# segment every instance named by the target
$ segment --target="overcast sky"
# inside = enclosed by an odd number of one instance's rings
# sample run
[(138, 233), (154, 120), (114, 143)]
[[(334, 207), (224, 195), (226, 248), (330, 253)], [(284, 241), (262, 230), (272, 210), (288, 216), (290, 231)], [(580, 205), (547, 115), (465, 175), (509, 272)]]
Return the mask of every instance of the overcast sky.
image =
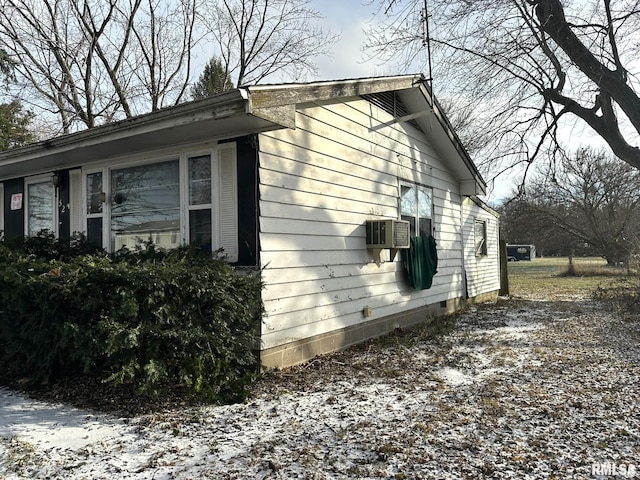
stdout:
[(378, 66), (374, 61), (364, 62), (362, 48), (365, 38), (364, 29), (370, 24), (374, 11), (374, 6), (363, 6), (361, 0), (313, 0), (312, 5), (324, 18), (324, 26), (332, 29), (341, 35), (341, 40), (335, 45), (333, 57), (329, 58), (319, 58), (316, 62), (319, 68), (318, 79), (339, 79), (365, 77), (392, 74), (396, 74), (391, 67)]

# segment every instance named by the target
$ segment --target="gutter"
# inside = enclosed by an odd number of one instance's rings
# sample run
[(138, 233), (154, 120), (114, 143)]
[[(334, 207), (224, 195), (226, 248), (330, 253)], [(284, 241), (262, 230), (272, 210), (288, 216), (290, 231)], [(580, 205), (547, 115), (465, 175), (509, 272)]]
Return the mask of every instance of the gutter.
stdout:
[(156, 126), (150, 130), (158, 130), (165, 122), (203, 113), (216, 118), (216, 110), (221, 110), (219, 119), (228, 116), (221, 107), (231, 107), (235, 105), (247, 104), (248, 97), (246, 92), (242, 89), (237, 89), (203, 99), (169, 107), (130, 118), (88, 129), (56, 137), (24, 146), (0, 152), (0, 165), (31, 159), (51, 150), (67, 150), (82, 143), (86, 145), (98, 143), (105, 137), (119, 133), (127, 133), (127, 137), (135, 135), (148, 126)]

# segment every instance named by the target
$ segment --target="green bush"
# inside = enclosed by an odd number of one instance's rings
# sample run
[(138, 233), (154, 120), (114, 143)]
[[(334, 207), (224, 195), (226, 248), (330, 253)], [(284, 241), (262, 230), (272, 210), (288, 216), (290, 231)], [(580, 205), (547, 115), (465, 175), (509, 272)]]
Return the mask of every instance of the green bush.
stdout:
[(54, 259), (60, 255), (45, 242), (38, 244), (40, 255), (23, 248), (14, 251), (0, 244), (0, 369), (9, 379), (26, 378), (34, 381), (51, 380), (82, 374), (100, 378), (115, 385), (131, 385), (138, 394), (153, 396), (178, 389), (210, 401), (235, 401), (246, 396), (246, 388), (258, 370), (259, 327), (262, 314), (261, 292), (262, 282), (259, 272), (239, 273), (224, 261), (186, 249), (170, 252), (156, 252), (148, 245), (139, 252), (124, 252), (111, 256), (101, 253), (76, 255), (64, 253), (65, 260)]
[(4, 244), (17, 252), (21, 252), (28, 255), (46, 260), (68, 260), (71, 258), (86, 254), (107, 254), (104, 250), (91, 243), (84, 234), (76, 233), (69, 239), (62, 239), (56, 238), (54, 234), (47, 230), (43, 230), (31, 237), (3, 239)]

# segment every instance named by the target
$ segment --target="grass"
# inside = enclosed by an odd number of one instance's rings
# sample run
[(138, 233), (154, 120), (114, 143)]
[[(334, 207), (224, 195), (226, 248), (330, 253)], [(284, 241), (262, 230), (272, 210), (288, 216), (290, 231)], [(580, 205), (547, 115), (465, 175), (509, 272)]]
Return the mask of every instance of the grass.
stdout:
[(532, 261), (508, 262), (510, 294), (514, 296), (554, 299), (569, 296), (591, 296), (597, 289), (609, 289), (622, 279), (628, 277), (628, 272), (625, 268), (609, 267), (604, 259), (594, 257), (578, 258), (573, 259), (573, 272), (569, 272), (570, 266), (567, 257), (551, 257), (547, 258), (538, 258)]

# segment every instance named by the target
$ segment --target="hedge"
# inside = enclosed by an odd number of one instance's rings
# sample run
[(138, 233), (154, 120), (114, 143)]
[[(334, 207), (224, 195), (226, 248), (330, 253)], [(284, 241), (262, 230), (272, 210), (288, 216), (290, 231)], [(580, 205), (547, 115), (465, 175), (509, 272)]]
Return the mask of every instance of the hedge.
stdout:
[(131, 385), (138, 394), (156, 396), (169, 389), (180, 389), (209, 401), (235, 401), (245, 397), (247, 388), (259, 369), (259, 331), (263, 308), (261, 300), (261, 272), (239, 273), (224, 261), (186, 249), (166, 253), (155, 251), (150, 244), (136, 252), (121, 252), (116, 255), (97, 253), (73, 255), (73, 249), (66, 250), (64, 259), (47, 258), (59, 254), (59, 250), (51, 246), (57, 242), (50, 238), (38, 254), (28, 252), (28, 242), (16, 249), (0, 244), (0, 369), (8, 379), (27, 378), (32, 381), (54, 380), (80, 374), (96, 377), (114, 385)]

